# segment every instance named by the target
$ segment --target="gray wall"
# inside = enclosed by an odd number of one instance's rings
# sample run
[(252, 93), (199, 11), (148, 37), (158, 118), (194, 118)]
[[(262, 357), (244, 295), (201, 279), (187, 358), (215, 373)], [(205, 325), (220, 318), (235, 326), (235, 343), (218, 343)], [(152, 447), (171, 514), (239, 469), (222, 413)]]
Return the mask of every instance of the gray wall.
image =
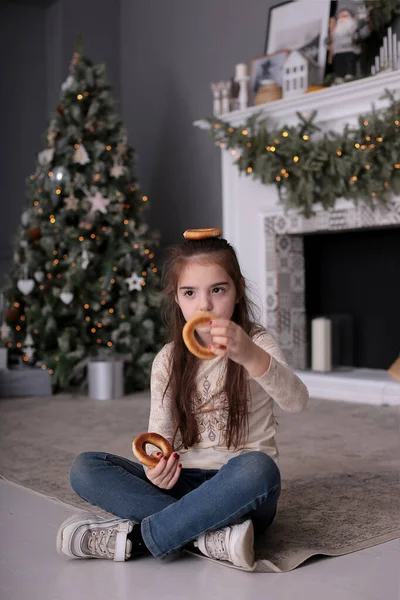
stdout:
[(35, 168), (37, 154), (44, 146), (44, 134), (49, 120), (57, 105), (61, 82), (66, 79), (77, 33), (84, 35), (84, 53), (95, 62), (105, 62), (110, 82), (120, 103), (119, 109), (128, 131), (130, 145), (136, 149), (139, 157), (135, 173), (143, 191), (149, 196), (150, 205), (147, 217), (150, 224), (161, 232), (163, 246), (180, 239), (183, 230), (190, 227), (218, 226), (222, 224), (220, 169), (220, 152), (213, 144), (207, 133), (193, 127), (192, 121), (212, 114), (210, 82), (232, 77), (237, 62), (246, 62), (263, 53), (268, 8), (272, 0), (114, 0), (3, 0), (0, 5), (0, 55), (3, 90), (0, 96), (2, 151), (0, 189), (0, 204), (4, 218), (0, 219), (0, 280), (11, 262), (11, 238), (15, 233), (26, 203), (25, 180)]
[(193, 120), (212, 115), (212, 97), (209, 82), (228, 79), (234, 74), (235, 64), (241, 62), (249, 63), (250, 59), (263, 54), (268, 7), (274, 4), (271, 0), (148, 0), (144, 1), (120, 0), (121, 10), (121, 98), (123, 118), (128, 129), (130, 143), (137, 149), (139, 156), (137, 172), (141, 186), (148, 193), (150, 202), (150, 223), (161, 231), (164, 244), (177, 241), (186, 228), (222, 226), (220, 167), (220, 150), (215, 147), (206, 132), (193, 127)]
[(35, 167), (35, 155), (41, 146), (46, 118), (45, 26), (45, 12), (43, 8), (35, 6), (22, 6), (4, 0), (0, 5), (0, 66), (1, 80), (0, 103), (1, 128), (0, 189), (0, 276), (10, 265), (12, 258), (12, 238), (19, 222), (21, 213), (26, 203), (26, 179)]

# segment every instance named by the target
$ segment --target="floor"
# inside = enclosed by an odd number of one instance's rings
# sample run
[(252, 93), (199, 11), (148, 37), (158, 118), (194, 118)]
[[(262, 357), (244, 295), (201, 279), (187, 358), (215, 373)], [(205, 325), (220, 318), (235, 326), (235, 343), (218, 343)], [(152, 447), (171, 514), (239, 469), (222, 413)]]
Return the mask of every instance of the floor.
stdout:
[(61, 522), (77, 510), (72, 507), (0, 478), (0, 600), (124, 600), (147, 596), (164, 600), (193, 599), (242, 600), (268, 598), (276, 600), (321, 600), (399, 600), (399, 567), (400, 549), (398, 540), (340, 557), (313, 560), (293, 571), (283, 574), (246, 573), (231, 569), (188, 555), (177, 561), (166, 563), (157, 562), (151, 557), (124, 563), (95, 560), (69, 560), (59, 556), (55, 549), (56, 533)]

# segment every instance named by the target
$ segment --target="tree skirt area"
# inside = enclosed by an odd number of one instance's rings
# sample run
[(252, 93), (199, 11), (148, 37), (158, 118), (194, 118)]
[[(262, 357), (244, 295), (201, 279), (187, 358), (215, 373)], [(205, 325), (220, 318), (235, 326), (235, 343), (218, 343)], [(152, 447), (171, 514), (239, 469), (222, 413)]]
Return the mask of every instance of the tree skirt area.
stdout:
[[(276, 413), (278, 422), (277, 439), (280, 455), (282, 490), (276, 518), (271, 528), (256, 541), (256, 572), (284, 572), (292, 570), (311, 557), (317, 555), (335, 556), (349, 553), (397, 538), (400, 534), (398, 407), (374, 406), (311, 399), (308, 409), (302, 413), (288, 414), (277, 408)], [(84, 451), (105, 451), (133, 459), (131, 448), (132, 439), (147, 428), (150, 395), (145, 392), (112, 401), (95, 401), (83, 396), (61, 395), (43, 398), (0, 399), (0, 472), (3, 477), (82, 509), (107, 515), (78, 498), (69, 485), (69, 468), (75, 456)]]

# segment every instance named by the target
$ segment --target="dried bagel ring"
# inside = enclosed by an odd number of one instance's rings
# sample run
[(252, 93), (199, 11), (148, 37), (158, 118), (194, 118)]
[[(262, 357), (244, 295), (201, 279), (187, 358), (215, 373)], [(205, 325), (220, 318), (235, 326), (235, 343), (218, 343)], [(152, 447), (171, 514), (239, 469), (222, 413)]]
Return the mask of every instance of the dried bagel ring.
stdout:
[(222, 235), (222, 229), (218, 228), (202, 228), (198, 229), (189, 229), (185, 231), (183, 235), (185, 239), (193, 240), (197, 240), (210, 238), (219, 237)]
[(160, 459), (154, 456), (148, 455), (146, 451), (146, 445), (151, 444), (160, 449), (164, 456), (168, 458), (173, 452), (173, 448), (168, 440), (167, 440), (162, 436), (156, 433), (150, 432), (146, 432), (139, 435), (133, 440), (132, 447), (133, 453), (139, 461), (147, 467), (154, 468), (158, 463)]
[[(194, 335), (195, 329), (199, 326), (208, 325), (210, 320), (213, 320), (213, 316), (209, 314), (200, 314), (187, 321), (183, 328), (182, 334), (184, 342), (189, 351), (197, 357), (206, 360), (215, 358), (217, 356), (212, 352), (198, 343)], [(216, 347), (221, 349), (225, 349), (225, 346), (217, 344)]]

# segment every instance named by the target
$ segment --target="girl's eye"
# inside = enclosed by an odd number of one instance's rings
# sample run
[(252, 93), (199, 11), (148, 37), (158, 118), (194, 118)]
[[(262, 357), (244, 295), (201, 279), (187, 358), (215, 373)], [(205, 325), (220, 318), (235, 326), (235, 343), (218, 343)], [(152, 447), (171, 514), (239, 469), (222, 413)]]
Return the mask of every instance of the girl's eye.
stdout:
[(194, 293), (193, 292), (192, 290), (189, 290), (185, 291), (183, 295), (186, 296), (192, 297), (190, 296)]
[[(213, 289), (213, 293), (214, 292), (217, 290), (221, 291), (222, 293), (224, 290), (224, 288), (220, 287), (216, 287)], [(215, 293), (219, 293), (218, 291)]]

